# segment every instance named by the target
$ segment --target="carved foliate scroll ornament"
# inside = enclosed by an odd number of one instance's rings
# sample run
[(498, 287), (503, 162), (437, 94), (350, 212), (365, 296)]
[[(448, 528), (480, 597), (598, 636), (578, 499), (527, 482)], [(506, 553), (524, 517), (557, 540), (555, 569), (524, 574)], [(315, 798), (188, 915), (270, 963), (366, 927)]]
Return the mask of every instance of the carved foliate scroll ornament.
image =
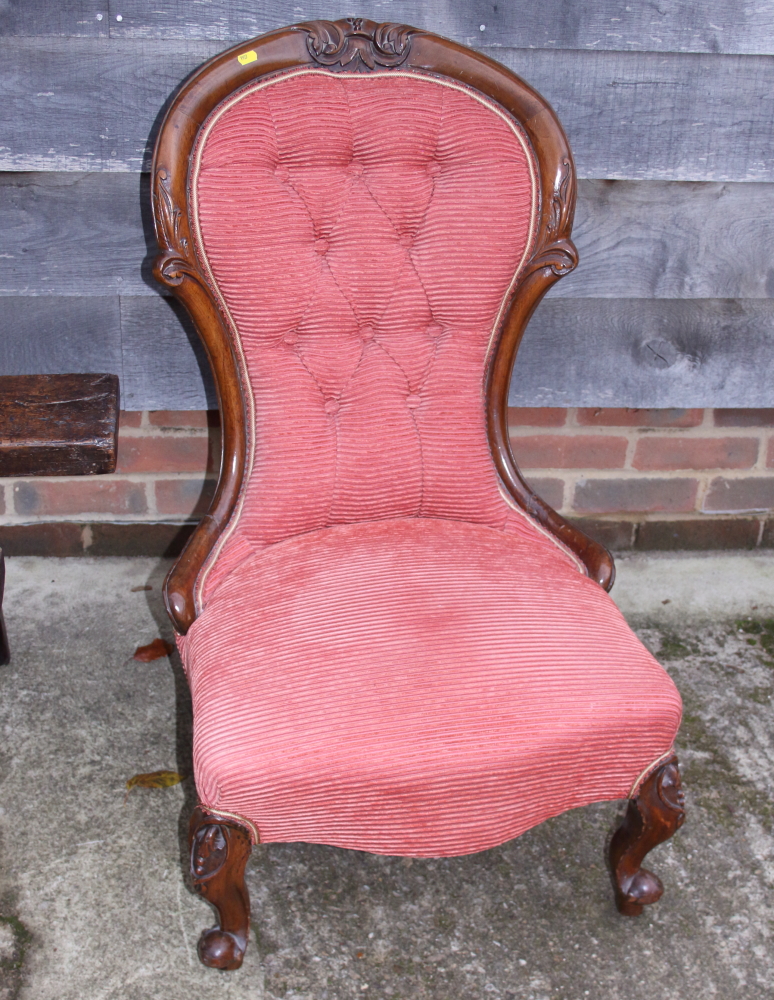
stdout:
[(563, 238), (560, 234), (570, 232), (575, 204), (575, 186), (571, 166), (568, 159), (562, 159), (556, 173), (546, 224), (547, 245), (527, 264), (526, 273), (549, 267), (554, 274), (561, 276), (573, 271), (578, 262), (578, 252), (570, 238)]
[(220, 825), (214, 824), (199, 827), (193, 838), (191, 853), (191, 871), (196, 879), (205, 880), (212, 877), (223, 867), (228, 855), (228, 850), (226, 838)]
[(376, 66), (388, 68), (395, 67), (403, 63), (408, 56), (412, 35), (418, 30), (405, 25), (390, 23), (379, 23), (359, 18), (350, 18), (344, 21), (314, 21), (298, 26), (307, 32), (307, 47), (312, 58), (321, 65), (331, 67), (336, 65), (353, 70), (373, 70)]
[(170, 285), (179, 285), (185, 275), (199, 278), (190, 242), (181, 232), (183, 213), (175, 203), (170, 188), (170, 178), (167, 169), (162, 167), (156, 171), (155, 200), (158, 207), (156, 214), (159, 225), (159, 241), (163, 248), (163, 252), (155, 261), (154, 270), (159, 280)]

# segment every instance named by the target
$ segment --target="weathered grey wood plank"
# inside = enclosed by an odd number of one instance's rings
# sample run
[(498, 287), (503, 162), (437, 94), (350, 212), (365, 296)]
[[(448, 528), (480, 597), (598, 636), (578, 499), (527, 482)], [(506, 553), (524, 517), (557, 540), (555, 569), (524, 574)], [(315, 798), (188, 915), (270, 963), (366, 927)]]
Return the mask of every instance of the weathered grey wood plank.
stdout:
[(122, 361), (119, 301), (117, 297), (37, 297), (19, 296), (4, 298), (0, 310), (0, 372), (4, 375), (84, 373), (101, 372), (122, 375)]
[[(757, 300), (554, 300), (543, 302), (530, 324), (517, 360), (511, 392), (511, 405), (559, 405), (658, 407), (684, 406), (765, 407), (774, 405), (774, 302)], [(196, 409), (215, 406), (215, 397), (205, 359), (191, 329), (176, 305), (160, 297), (121, 297), (120, 320), (117, 297), (86, 298), (5, 298), (0, 325), (0, 370), (8, 374), (67, 371), (111, 371), (120, 375), (123, 408)]]
[(108, 37), (110, 21), (107, 0), (21, 0), (4, 0), (0, 6), (0, 36), (31, 36), (48, 35), (61, 36)]
[(217, 407), (217, 400), (205, 352), (186, 312), (176, 301), (159, 297), (131, 297), (121, 297), (121, 316), (123, 364), (122, 405), (127, 409), (201, 409)]
[(527, 331), (516, 362), (510, 396), (511, 405), (667, 407), (769, 407), (774, 405), (774, 302), (757, 300), (641, 300), (586, 299), (569, 301), (549, 300), (540, 305)]
[(157, 251), (150, 211), (149, 174), (131, 174), (55, 172), (45, 173), (9, 172), (0, 174), (0, 230), (3, 234), (0, 255), (0, 295), (77, 295), (156, 294), (158, 286), (151, 274), (152, 261)]
[[(346, 10), (352, 15), (413, 24), (471, 45), (489, 44), (526, 48), (675, 51), (769, 54), (774, 52), (774, 7), (759, 0), (684, 0), (680, 3), (635, 3), (627, 5), (617, 0), (598, 0), (586, 4), (573, 0), (513, 0), (497, 4), (484, 0), (351, 0)], [(206, 0), (192, 5), (189, 0), (164, 0), (150, 4), (145, 0), (111, 0), (111, 33), (116, 37), (128, 36), (142, 37), (242, 39), (291, 23), (318, 18), (334, 19), (343, 15), (341, 6), (328, 0), (256, 0)], [(115, 21), (115, 13), (121, 13), (122, 22)]]
[(647, 181), (581, 181), (573, 235), (581, 255), (578, 269), (558, 283), (550, 293), (552, 297), (709, 298), (774, 298), (774, 258), (765, 249), (774, 245), (774, 184), (737, 184)]
[[(774, 245), (774, 184), (732, 184), (669, 182), (581, 181), (574, 234), (582, 258), (578, 270), (557, 284), (551, 297), (774, 298), (774, 262), (765, 248)], [(149, 209), (148, 175), (100, 173), (8, 173), (0, 173), (0, 232), (4, 233), (0, 253), (0, 295), (156, 295), (159, 290), (150, 270), (156, 249)]]
[[(551, 52), (539, 50), (497, 48), (487, 50), (526, 78), (552, 102), (567, 129), (581, 177), (594, 178), (743, 181), (774, 181), (774, 117), (771, 113), (771, 94), (774, 89), (774, 61), (770, 57), (577, 51)], [(65, 47), (55, 39), (13, 38), (0, 42), (0, 170), (77, 170), (134, 171), (148, 168), (151, 147), (165, 102), (182, 79), (200, 63), (223, 47), (221, 42), (136, 40), (70, 39)]]

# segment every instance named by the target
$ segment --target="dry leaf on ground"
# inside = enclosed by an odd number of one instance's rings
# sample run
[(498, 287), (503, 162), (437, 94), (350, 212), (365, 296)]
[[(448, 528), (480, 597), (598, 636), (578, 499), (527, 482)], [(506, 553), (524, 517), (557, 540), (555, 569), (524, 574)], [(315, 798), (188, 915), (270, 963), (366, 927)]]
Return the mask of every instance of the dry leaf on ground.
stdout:
[(165, 788), (173, 786), (183, 781), (185, 776), (175, 771), (162, 770), (152, 772), (137, 774), (127, 780), (126, 785), (125, 803), (129, 793), (134, 787), (151, 788)]
[(146, 645), (138, 647), (133, 654), (133, 658), (138, 661), (147, 662), (160, 658), (168, 656), (175, 648), (173, 644), (160, 638), (156, 638), (150, 643)]
[(142, 585), (140, 586), (135, 586), (130, 588), (130, 592), (135, 593), (137, 592), (152, 591), (153, 588), (152, 585)]

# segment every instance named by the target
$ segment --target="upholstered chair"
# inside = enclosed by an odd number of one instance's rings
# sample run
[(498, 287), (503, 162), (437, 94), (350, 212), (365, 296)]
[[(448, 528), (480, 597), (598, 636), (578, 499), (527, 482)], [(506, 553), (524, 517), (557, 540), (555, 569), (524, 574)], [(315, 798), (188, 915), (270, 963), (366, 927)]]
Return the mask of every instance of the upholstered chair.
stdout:
[(620, 912), (635, 915), (662, 894), (660, 880), (640, 866), (647, 851), (676, 831), (685, 816), (673, 743), (680, 722), (681, 700), (669, 677), (631, 631), (607, 593), (614, 577), (610, 554), (549, 508), (521, 478), (507, 438), (507, 395), (518, 343), (540, 298), (578, 259), (570, 237), (576, 186), (572, 155), (553, 110), (528, 84), (486, 57), (421, 30), (354, 19), (294, 25), (238, 46), (207, 62), (184, 83), (166, 115), (154, 153), (153, 206), (161, 252), (155, 274), (187, 307), (207, 349), (220, 401), (224, 456), (214, 500), (166, 582), (166, 598), (193, 698), (195, 779), (200, 804), (190, 822), (193, 885), (215, 906), (220, 920), (199, 941), (200, 958), (210, 966), (238, 968), (247, 942), (249, 906), (243, 875), (251, 844), (300, 841), (416, 858), (459, 855), (496, 846), (562, 811), (602, 800), (630, 799), (625, 821), (609, 846), (613, 885)]

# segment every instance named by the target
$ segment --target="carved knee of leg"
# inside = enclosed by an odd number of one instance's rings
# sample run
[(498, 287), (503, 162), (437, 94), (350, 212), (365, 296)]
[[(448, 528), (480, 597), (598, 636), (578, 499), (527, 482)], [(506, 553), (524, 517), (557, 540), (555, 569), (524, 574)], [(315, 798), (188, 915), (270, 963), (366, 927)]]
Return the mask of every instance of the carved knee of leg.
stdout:
[(636, 797), (630, 801), (624, 821), (613, 837), (610, 847), (610, 860), (617, 905), (620, 912), (626, 915), (639, 915), (643, 906), (657, 901), (663, 893), (663, 885), (656, 875), (642, 867), (643, 860), (652, 848), (670, 838), (683, 823), (685, 818), (683, 795), (677, 757), (673, 754), (643, 782)]
[(230, 970), (238, 968), (242, 964), (249, 928), (249, 899), (244, 879), (244, 871), (251, 848), (249, 834), (239, 826), (220, 822), (198, 807), (191, 819), (191, 874), (194, 887), (217, 910), (219, 925), (203, 932), (198, 945), (199, 957), (206, 966)]

